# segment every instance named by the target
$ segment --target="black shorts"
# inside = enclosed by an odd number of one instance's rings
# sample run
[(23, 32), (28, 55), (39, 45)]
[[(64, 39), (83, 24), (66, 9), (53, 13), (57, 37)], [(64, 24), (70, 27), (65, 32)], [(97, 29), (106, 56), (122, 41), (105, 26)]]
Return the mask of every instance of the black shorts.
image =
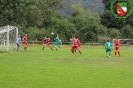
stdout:
[(111, 52), (111, 49), (106, 49), (106, 52)]

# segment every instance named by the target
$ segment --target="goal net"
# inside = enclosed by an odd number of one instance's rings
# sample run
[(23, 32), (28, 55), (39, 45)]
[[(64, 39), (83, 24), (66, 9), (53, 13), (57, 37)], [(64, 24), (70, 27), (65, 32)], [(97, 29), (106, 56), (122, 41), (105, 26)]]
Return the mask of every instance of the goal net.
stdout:
[(8, 51), (12, 49), (15, 49), (16, 47), (16, 43), (18, 35), (18, 27), (8, 25), (6, 26), (0, 27), (0, 50), (3, 50)]
[[(133, 39), (119, 39), (120, 40), (120, 49), (128, 49), (130, 50), (133, 49)], [(116, 39), (113, 39), (112, 43), (113, 43), (113, 47), (115, 46)], [(114, 48), (113, 49), (114, 49)]]

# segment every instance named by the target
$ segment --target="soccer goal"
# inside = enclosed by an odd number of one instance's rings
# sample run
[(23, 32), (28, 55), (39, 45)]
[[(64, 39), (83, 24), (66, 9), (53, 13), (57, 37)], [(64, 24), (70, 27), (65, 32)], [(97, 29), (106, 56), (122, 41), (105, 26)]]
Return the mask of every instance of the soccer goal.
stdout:
[(16, 47), (16, 43), (18, 35), (18, 27), (8, 25), (6, 26), (0, 27), (0, 50), (3, 50), (8, 51), (12, 49), (15, 49)]
[[(133, 39), (119, 39), (120, 41), (120, 49), (129, 49), (129, 50), (133, 49)], [(113, 42), (113, 50), (114, 48), (116, 39), (113, 39), (112, 44)]]

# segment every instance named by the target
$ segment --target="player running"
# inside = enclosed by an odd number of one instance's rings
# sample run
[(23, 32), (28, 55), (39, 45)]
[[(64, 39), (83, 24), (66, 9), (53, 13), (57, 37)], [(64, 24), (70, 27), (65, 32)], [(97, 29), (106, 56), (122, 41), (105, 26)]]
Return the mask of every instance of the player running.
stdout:
[(71, 48), (72, 55), (73, 53), (74, 55), (75, 50), (77, 50), (82, 56), (81, 50), (80, 52), (78, 45), (77, 40), (74, 35), (71, 40), (71, 37), (70, 39), (73, 43), (73, 44)]
[(28, 41), (27, 34), (25, 34), (23, 38), (24, 46), (24, 50), (27, 50)]
[(52, 52), (53, 50), (50, 44), (50, 38), (44, 37), (43, 44), (43, 46), (42, 50), (44, 50), (45, 46), (47, 45), (51, 48)]
[(119, 56), (121, 56), (120, 51), (119, 53), (118, 49), (119, 51), (120, 41), (118, 37), (116, 38), (115, 47), (115, 58), (118, 52)]
[(19, 34), (18, 36), (17, 41), (17, 49), (15, 50), (19, 50), (21, 42), (21, 38)]
[(109, 42), (109, 41), (108, 39), (105, 45), (106, 53), (106, 57), (110, 57), (111, 55), (112, 45), (113, 44)]

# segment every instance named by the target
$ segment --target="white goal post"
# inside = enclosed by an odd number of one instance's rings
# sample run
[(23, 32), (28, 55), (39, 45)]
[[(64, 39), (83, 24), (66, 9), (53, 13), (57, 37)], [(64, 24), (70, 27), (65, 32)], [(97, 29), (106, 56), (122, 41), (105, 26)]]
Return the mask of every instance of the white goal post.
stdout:
[(9, 51), (9, 50), (14, 48), (15, 50), (16, 46), (16, 43), (18, 35), (18, 27), (13, 26), (9, 25), (1, 27), (0, 28), (0, 49), (3, 50)]
[[(129, 50), (133, 49), (133, 39), (119, 39), (120, 41), (120, 49), (129, 49)], [(113, 45), (113, 50), (114, 48), (116, 39), (113, 39), (112, 41)]]

